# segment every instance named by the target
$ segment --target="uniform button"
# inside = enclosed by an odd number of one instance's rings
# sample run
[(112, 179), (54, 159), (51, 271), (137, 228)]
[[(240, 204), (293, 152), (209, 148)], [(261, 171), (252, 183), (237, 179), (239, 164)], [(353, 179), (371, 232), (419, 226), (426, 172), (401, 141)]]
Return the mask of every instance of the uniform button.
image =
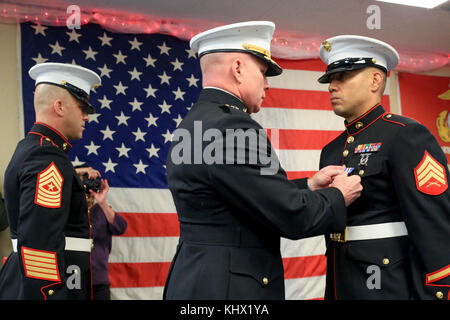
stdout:
[(392, 116), (392, 114), (388, 114), (387, 113), (386, 118), (391, 118)]
[(353, 136), (349, 136), (347, 140), (348, 145), (349, 144), (353, 143), (355, 139), (354, 138)]
[(349, 153), (349, 151), (348, 150), (344, 150), (343, 155), (345, 157), (347, 157)]
[(50, 289), (48, 292), (48, 295), (51, 296), (54, 294), (54, 290)]
[(365, 175), (364, 174), (364, 170), (361, 170), (357, 173), (361, 176)]
[(267, 277), (264, 277), (262, 280), (264, 285), (267, 285), (269, 281)]
[(63, 150), (66, 150), (67, 146), (67, 143), (63, 143), (62, 148), (63, 146)]
[(387, 258), (384, 258), (382, 261), (382, 262), (384, 265), (388, 265), (390, 262), (391, 261)]
[(355, 128), (358, 129), (362, 128), (363, 127), (363, 123), (359, 121), (359, 122), (356, 123)]
[(436, 292), (436, 296), (438, 299), (442, 299), (444, 295), (443, 294), (441, 291), (437, 291), (439, 292)]
[(92, 241), (91, 245), (91, 249), (95, 248), (94, 247), (94, 243)]

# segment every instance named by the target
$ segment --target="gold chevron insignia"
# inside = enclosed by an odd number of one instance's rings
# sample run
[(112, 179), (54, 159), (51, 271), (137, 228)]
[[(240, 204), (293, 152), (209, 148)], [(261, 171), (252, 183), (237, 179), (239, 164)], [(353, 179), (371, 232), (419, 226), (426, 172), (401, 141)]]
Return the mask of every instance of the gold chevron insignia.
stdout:
[(45, 170), (39, 173), (36, 186), (35, 203), (41, 206), (49, 208), (60, 208), (61, 206), (62, 189), (63, 183), (63, 178), (53, 161)]

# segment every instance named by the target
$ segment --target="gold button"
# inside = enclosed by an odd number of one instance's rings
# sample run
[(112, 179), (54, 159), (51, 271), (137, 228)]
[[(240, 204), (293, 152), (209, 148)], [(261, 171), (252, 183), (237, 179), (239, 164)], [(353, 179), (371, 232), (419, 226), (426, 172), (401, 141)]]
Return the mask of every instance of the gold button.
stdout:
[(349, 136), (347, 140), (348, 145), (349, 144), (353, 143), (355, 139), (354, 138), (353, 136)]
[(262, 280), (264, 285), (267, 285), (269, 281), (267, 277), (264, 277)]
[(391, 261), (387, 258), (384, 258), (382, 261), (382, 262), (384, 265), (388, 265), (390, 262)]
[(437, 291), (439, 292), (436, 292), (436, 296), (438, 299), (442, 299), (444, 295), (443, 294), (441, 291)]
[(388, 114), (387, 113), (386, 118), (391, 118), (392, 116), (392, 114)]
[(94, 247), (94, 243), (92, 241), (91, 245), (91, 249), (95, 248)]
[(63, 143), (63, 147), (62, 145), (64, 151), (65, 149), (66, 151), (67, 145), (67, 143)]
[(364, 174), (364, 170), (360, 170), (358, 174), (361, 176), (365, 175)]
[(344, 150), (343, 155), (345, 157), (347, 157), (349, 153), (349, 151), (348, 150)]
[(51, 289), (48, 291), (48, 295), (52, 296), (54, 294), (54, 290)]
[(357, 122), (355, 126), (356, 129), (359, 129), (363, 127), (363, 123), (361, 122)]

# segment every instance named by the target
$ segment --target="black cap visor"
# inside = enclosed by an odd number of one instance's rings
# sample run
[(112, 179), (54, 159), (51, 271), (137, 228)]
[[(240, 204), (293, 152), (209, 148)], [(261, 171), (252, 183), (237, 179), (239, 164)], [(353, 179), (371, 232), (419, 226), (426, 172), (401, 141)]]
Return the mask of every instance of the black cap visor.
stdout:
[(325, 74), (321, 76), (318, 80), (319, 83), (330, 83), (331, 81), (330, 76), (333, 74), (348, 71), (352, 71), (357, 70), (368, 67), (374, 67), (378, 68), (386, 73), (388, 72), (384, 67), (376, 64), (372, 58), (347, 58), (335, 62), (329, 65), (326, 70)]

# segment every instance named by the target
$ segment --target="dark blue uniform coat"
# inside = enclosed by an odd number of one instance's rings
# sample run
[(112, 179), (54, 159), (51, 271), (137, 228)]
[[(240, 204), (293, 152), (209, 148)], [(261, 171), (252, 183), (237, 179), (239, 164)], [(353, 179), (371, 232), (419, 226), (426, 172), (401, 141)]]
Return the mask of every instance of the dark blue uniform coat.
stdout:
[[(277, 166), (272, 174), (262, 174), (261, 169), (271, 167), (265, 160), (252, 161), (260, 152), (272, 154), (274, 162), (279, 163), (266, 136), (256, 147), (250, 143), (230, 145), (230, 136), (226, 135), (227, 130), (240, 130), (245, 133), (264, 132), (261, 126), (249, 116), (242, 101), (227, 92), (212, 88), (205, 88), (202, 92), (198, 101), (177, 128), (187, 133), (182, 140), (176, 131), (167, 159), (167, 172), (168, 184), (174, 200), (180, 223), (180, 240), (168, 274), (164, 294), (164, 299), (285, 299), (283, 266), (280, 251), (280, 237), (295, 239), (312, 236), (343, 229), (346, 218), (345, 203), (341, 192), (336, 187), (314, 192), (299, 187), (306, 187), (306, 180), (292, 182), (287, 179), (284, 170)], [(223, 149), (213, 151), (212, 141), (223, 143)], [(174, 155), (186, 156), (192, 163), (178, 161)], [(189, 148), (182, 152), (180, 146), (190, 139)], [(215, 162), (207, 158), (208, 154), (215, 156)], [(203, 141), (198, 142), (198, 134), (203, 135)], [(239, 157), (237, 151), (243, 151), (245, 156)]]
[(357, 226), (404, 221), (408, 232), (407, 236), (343, 242), (328, 241), (327, 252), (327, 264), (326, 299), (448, 299), (450, 282), (450, 190), (448, 186), (449, 173), (446, 158), (439, 144), (427, 128), (412, 119), (386, 112), (381, 105), (377, 105), (352, 123), (346, 123), (346, 130), (338, 137), (324, 148), (321, 155), (321, 166), (345, 164), (349, 168), (353, 168), (352, 174), (359, 174), (362, 179), (363, 190), (361, 197), (347, 208), (347, 226)]
[(43, 124), (36, 123), (26, 137), (20, 141), (6, 170), (4, 186), (5, 200), (12, 239), (17, 239), (17, 252), (11, 253), (0, 273), (0, 299), (89, 299), (91, 294), (90, 252), (65, 251), (65, 237), (90, 238), (90, 227), (84, 188), (67, 155), (71, 145), (55, 130)]

